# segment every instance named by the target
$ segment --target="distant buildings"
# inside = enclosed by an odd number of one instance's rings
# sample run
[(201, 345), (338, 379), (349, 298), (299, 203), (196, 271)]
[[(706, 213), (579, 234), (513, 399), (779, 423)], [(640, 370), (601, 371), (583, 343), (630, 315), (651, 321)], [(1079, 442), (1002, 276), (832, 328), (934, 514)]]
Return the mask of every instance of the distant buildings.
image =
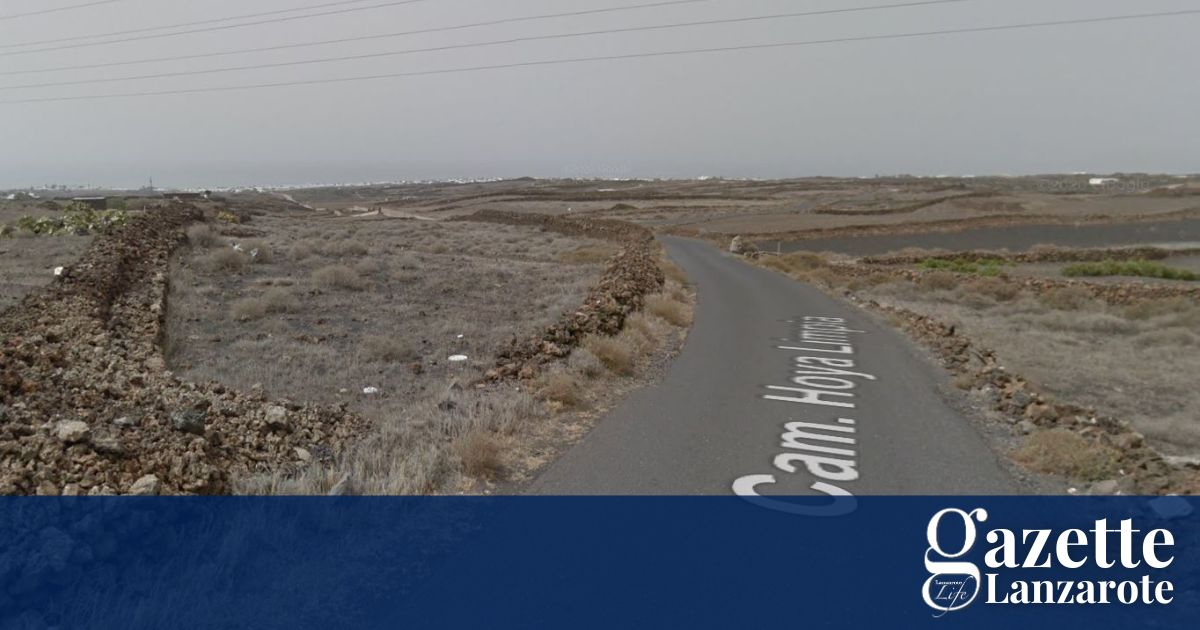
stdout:
[(1103, 186), (1118, 183), (1120, 180), (1116, 178), (1111, 178), (1095, 177), (1090, 179), (1089, 180), (1089, 185), (1094, 186)]

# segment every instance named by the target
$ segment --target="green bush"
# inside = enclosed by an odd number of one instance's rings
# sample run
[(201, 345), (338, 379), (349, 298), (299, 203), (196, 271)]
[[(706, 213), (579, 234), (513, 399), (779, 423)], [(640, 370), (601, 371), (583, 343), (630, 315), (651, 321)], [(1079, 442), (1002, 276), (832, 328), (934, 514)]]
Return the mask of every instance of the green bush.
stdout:
[(85, 204), (73, 203), (67, 206), (61, 217), (44, 216), (35, 218), (30, 216), (21, 217), (15, 225), (18, 229), (39, 235), (75, 234), (86, 234), (113, 226), (124, 224), (128, 219), (128, 214), (123, 210), (95, 210)]
[(1113, 260), (1105, 260), (1097, 262), (1078, 263), (1066, 266), (1062, 271), (1063, 275), (1070, 277), (1105, 277), (1114, 276), (1147, 277), (1171, 280), (1194, 281), (1200, 279), (1200, 275), (1188, 270), (1169, 267), (1160, 263), (1144, 260), (1121, 261)]
[(994, 277), (1002, 274), (1002, 267), (1011, 264), (1006, 261), (999, 259), (981, 259), (973, 261), (960, 259), (946, 259), (930, 258), (923, 261), (921, 265), (924, 269), (945, 271)]

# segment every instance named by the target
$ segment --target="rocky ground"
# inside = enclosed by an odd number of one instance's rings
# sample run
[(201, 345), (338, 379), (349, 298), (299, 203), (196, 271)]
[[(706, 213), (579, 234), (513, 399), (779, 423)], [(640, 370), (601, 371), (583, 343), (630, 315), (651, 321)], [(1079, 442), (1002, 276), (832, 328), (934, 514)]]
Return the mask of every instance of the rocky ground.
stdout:
[(67, 267), (61, 279), (0, 316), (0, 494), (208, 494), (228, 492), (234, 472), (282, 467), (308, 457), (329, 457), (360, 429), (357, 418), (335, 407), (314, 407), (282, 400), (269, 402), (258, 392), (237, 392), (222, 386), (186, 383), (167, 370), (160, 345), (168, 281), (166, 273), (170, 252), (182, 240), (184, 227), (203, 218), (198, 210), (183, 205), (135, 217), (127, 224), (98, 237), (79, 261)]

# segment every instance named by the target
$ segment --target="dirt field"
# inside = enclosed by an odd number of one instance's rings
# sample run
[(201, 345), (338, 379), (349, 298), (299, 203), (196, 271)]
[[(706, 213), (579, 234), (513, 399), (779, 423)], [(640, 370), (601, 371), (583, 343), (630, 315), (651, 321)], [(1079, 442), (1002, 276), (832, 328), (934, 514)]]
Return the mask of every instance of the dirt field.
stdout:
[(389, 210), (435, 218), (488, 209), (554, 214), (578, 214), (619, 219), (691, 233), (732, 235), (749, 234), (761, 239), (809, 237), (804, 231), (911, 228), (946, 229), (961, 221), (1000, 220), (1006, 223), (1072, 223), (1080, 221), (1126, 220), (1144, 216), (1186, 214), (1200, 208), (1200, 196), (1186, 179), (1169, 176), (1127, 175), (1111, 187), (1089, 186), (1087, 176), (1051, 176), (1000, 178), (924, 178), (904, 177), (865, 179), (819, 178), (765, 181), (716, 179), (681, 181), (524, 180), (496, 182), (391, 185), (351, 188), (326, 188), (288, 191), (299, 203), (350, 213)]

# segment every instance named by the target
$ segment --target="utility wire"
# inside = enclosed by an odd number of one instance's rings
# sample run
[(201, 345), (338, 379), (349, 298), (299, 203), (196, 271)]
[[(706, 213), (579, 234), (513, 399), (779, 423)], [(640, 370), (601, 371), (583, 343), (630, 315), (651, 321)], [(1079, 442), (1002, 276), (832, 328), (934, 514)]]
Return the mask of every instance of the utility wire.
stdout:
[[(181, 35), (230, 29), (356, 12), (429, 1), (430, 0), (396, 0), (362, 7), (354, 7), (330, 10), (306, 15), (280, 17), (239, 24), (200, 28), (169, 33), (146, 35), (96, 42), (88, 42), (0, 53), (3, 56), (19, 55), (51, 51), (98, 46), (135, 41), (173, 37)], [(12, 44), (1, 44), (0, 48), (13, 48), (53, 43), (73, 41), (147, 32), (192, 25), (216, 23), (261, 16), (280, 14), (325, 7), (359, 3), (367, 0), (343, 0), (343, 1), (305, 7), (279, 10), (156, 27), (151, 27), (99, 34)]]
[(638, 53), (532, 61), (431, 70), (256, 84), (88, 95), (32, 98), (0, 101), (0, 105), (28, 103), (89, 100), (132, 97), (174, 95), (233, 91), (352, 82), (360, 81), (473, 72), (504, 69), (632, 59), (669, 57), (698, 54), (826, 45), (838, 43), (909, 39), (951, 35), (1101, 23), (1194, 15), (1200, 14), (1200, 9), (1175, 11), (1003, 25), (839, 38), (819, 40), (798, 41)]
[(95, 1), (73, 5), (64, 6), (21, 13), (0, 16), (0, 21), (34, 16), (67, 11), (71, 10), (125, 1), (123, 0), (95, 0)]
[(0, 86), (0, 91), (46, 87), (92, 84), (221, 73), (357, 60), (480, 47), (601, 35), (674, 29), (713, 25), (775, 20), (780, 19), (902, 8), (925, 5), (969, 2), (974, 0), (931, 0), (929, 1), (859, 7), (698, 21), (668, 24), (617, 28), (568, 33), (520, 37), (473, 43), (459, 44), (304, 60), (182, 71), (168, 72), (120, 77), (72, 80), (8, 86)]
[[(350, 37), (310, 42), (267, 46), (234, 50), (105, 63), (24, 70), (6, 71), (0, 72), (1, 76), (100, 68), (151, 63), (187, 60), (307, 47), (354, 42), (469, 29), (474, 28), (558, 18), (621, 12), (703, 2), (712, 0), (662, 0), (643, 4), (555, 13), (492, 20), (444, 27), (437, 27), (382, 34)], [(970, 1), (975, 0), (938, 0), (934, 2), (925, 2), (912, 4), (934, 4)]]

